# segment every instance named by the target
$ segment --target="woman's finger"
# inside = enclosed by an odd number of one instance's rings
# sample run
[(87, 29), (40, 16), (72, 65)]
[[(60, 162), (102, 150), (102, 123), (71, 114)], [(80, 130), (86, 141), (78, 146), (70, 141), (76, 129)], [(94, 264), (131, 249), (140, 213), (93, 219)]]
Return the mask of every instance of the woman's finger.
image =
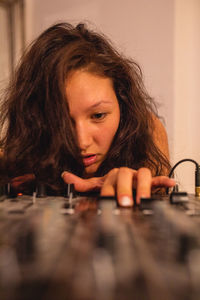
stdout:
[(117, 189), (116, 187), (117, 193), (117, 197), (118, 203), (122, 206), (128, 207), (133, 206), (134, 201), (133, 200), (133, 193), (132, 195), (134, 177), (135, 177), (137, 173), (138, 172), (134, 170), (126, 167), (123, 167), (119, 169), (119, 170), (117, 178)]
[(175, 186), (176, 183), (175, 180), (166, 176), (160, 176), (152, 178), (152, 187), (171, 187)]
[(11, 180), (11, 184), (13, 188), (17, 188), (21, 185), (25, 183), (31, 182), (31, 181), (35, 180), (35, 175), (31, 173), (30, 174), (26, 174), (21, 176), (16, 177)]
[(61, 176), (65, 183), (74, 184), (75, 190), (81, 192), (85, 192), (93, 190), (98, 190), (102, 187), (104, 179), (104, 177), (95, 177), (87, 179), (83, 179), (69, 172), (65, 171), (61, 174)]
[(117, 193), (117, 200), (120, 206), (129, 207), (133, 206), (133, 197), (132, 193), (133, 183), (133, 178), (135, 174), (136, 176), (136, 171), (129, 168), (123, 167), (122, 168), (116, 169), (111, 170), (106, 176), (104, 183), (101, 190), (101, 195), (104, 196), (115, 196)]
[(118, 168), (114, 168), (109, 172), (108, 173), (105, 177), (105, 179), (101, 189), (101, 196), (115, 196), (117, 177), (118, 172), (119, 170)]

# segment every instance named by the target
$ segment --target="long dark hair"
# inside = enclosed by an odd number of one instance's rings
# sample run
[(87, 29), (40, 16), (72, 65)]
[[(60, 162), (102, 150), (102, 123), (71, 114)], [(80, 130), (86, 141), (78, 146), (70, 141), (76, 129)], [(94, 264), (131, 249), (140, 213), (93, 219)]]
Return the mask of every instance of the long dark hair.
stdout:
[(153, 141), (153, 121), (152, 116), (156, 114), (154, 103), (146, 91), (143, 83), (141, 70), (138, 64), (118, 53), (104, 36), (90, 30), (83, 24), (79, 24), (75, 27), (67, 23), (61, 23), (53, 26), (42, 33), (30, 46), (24, 54), (6, 94), (1, 109), (1, 125), (4, 129), (0, 142), (0, 146), (3, 150), (5, 171), (8, 177), (13, 177), (32, 172), (37, 177), (43, 179), (47, 182), (57, 184), (60, 180), (60, 175), (63, 170), (68, 170), (80, 176), (83, 175), (84, 168), (81, 161), (73, 124), (70, 117), (68, 105), (66, 99), (66, 80), (71, 70), (84, 69), (98, 75), (111, 78), (120, 105), (120, 125), (105, 160), (96, 172), (99, 177), (114, 167), (126, 166), (136, 169), (142, 166), (150, 167), (154, 175), (162, 174), (164, 169), (169, 168), (169, 162), (159, 150)]

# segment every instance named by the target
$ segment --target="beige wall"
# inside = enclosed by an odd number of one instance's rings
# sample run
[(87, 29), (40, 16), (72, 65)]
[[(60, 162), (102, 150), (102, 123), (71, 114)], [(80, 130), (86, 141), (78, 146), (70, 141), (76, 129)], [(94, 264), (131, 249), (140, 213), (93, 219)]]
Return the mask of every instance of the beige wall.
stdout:
[[(176, 0), (175, 13), (175, 43), (174, 47), (175, 52), (174, 67), (174, 92), (175, 90), (173, 110), (174, 115), (173, 134), (173, 160), (176, 161), (182, 158), (189, 157), (195, 159), (200, 163), (200, 141), (199, 126), (200, 104), (200, 0)], [(194, 166), (190, 163), (185, 163), (183, 167), (179, 167), (178, 178), (185, 188), (192, 191), (194, 183)]]
[(0, 88), (3, 88), (6, 84), (8, 80), (10, 72), (10, 65), (9, 50), (8, 31), (7, 15), (6, 10), (4, 7), (0, 6)]
[[(22, 16), (21, 7), (19, 2), (13, 2), (12, 9), (12, 19), (13, 25), (11, 26), (9, 18), (9, 6), (7, 1), (7, 5), (0, 4), (0, 89), (6, 87), (9, 80), (10, 76), (20, 57), (23, 50), (24, 44), (24, 39), (22, 29), (23, 25), (22, 24)], [(13, 39), (12, 36), (11, 31), (13, 34)]]

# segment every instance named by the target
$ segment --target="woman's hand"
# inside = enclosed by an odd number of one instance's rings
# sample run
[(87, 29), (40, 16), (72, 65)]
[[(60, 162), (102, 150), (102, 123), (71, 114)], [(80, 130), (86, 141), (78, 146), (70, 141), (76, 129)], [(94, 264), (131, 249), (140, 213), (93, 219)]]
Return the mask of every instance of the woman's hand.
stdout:
[(28, 174), (27, 174), (13, 178), (11, 181), (11, 186), (16, 189), (24, 186), (22, 185), (25, 183), (27, 183), (35, 180), (35, 175), (30, 173)]
[(135, 188), (136, 190), (136, 203), (139, 204), (141, 198), (147, 198), (151, 196), (151, 190), (156, 187), (171, 187), (175, 185), (175, 181), (165, 176), (152, 177), (151, 172), (148, 168), (141, 168), (137, 171), (126, 167), (121, 167), (123, 168), (115, 169), (111, 170), (107, 175), (104, 181), (104, 183), (101, 189), (101, 195), (106, 196), (113, 195), (117, 194), (117, 198), (118, 202), (121, 206), (133, 206), (133, 200), (132, 189)]
[(77, 191), (84, 192), (94, 190), (100, 190), (100, 194), (103, 196), (113, 196), (117, 195), (117, 198), (119, 205), (128, 207), (134, 204), (132, 192), (133, 188), (137, 189), (136, 190), (136, 203), (139, 204), (141, 198), (146, 198), (151, 196), (151, 192), (152, 188), (159, 187), (172, 187), (175, 185), (175, 181), (165, 176), (152, 177), (151, 172), (148, 168), (141, 168), (137, 171), (126, 167), (122, 167), (113, 169), (107, 174), (103, 177), (95, 177), (87, 179), (83, 179), (71, 173), (67, 172), (63, 172), (62, 175), (63, 180), (67, 183), (73, 183)]

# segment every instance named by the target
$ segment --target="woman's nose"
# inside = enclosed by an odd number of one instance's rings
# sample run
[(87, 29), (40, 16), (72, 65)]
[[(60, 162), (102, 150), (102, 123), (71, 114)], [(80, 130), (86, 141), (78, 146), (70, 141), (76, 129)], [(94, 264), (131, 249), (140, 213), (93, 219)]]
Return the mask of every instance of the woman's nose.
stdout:
[(78, 142), (78, 144), (81, 150), (87, 150), (91, 144), (92, 142), (92, 138), (90, 130), (87, 126), (88, 125), (84, 124), (80, 123), (82, 124), (77, 124), (76, 127), (76, 131)]

